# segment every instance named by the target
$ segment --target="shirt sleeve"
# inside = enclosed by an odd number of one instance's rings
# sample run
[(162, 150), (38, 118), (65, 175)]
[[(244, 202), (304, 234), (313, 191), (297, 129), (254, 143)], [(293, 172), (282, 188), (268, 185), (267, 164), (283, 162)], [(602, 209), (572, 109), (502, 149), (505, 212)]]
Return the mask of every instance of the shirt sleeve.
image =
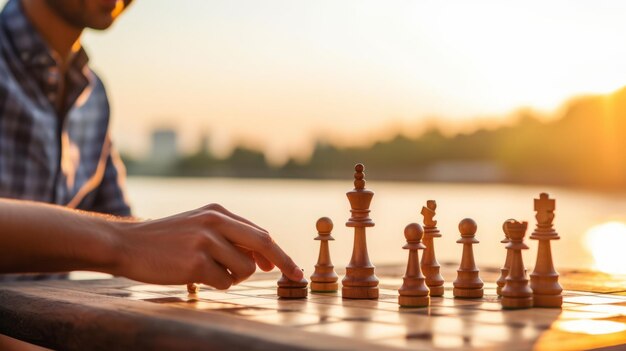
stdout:
[(120, 216), (131, 216), (131, 210), (125, 196), (125, 185), (126, 171), (122, 161), (116, 149), (112, 145), (106, 161), (105, 171), (101, 182), (96, 191), (94, 202), (91, 210), (97, 212)]

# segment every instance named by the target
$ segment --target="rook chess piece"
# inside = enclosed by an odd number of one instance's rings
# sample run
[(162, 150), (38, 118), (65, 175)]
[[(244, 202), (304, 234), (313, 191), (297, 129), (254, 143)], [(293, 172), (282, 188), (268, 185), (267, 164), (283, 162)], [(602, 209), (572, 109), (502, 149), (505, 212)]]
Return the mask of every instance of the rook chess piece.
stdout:
[(277, 291), (277, 295), (282, 298), (303, 298), (307, 297), (307, 289), (308, 281), (303, 277), (301, 281), (295, 281), (289, 280), (283, 273), (277, 283), (278, 286)]
[(320, 292), (334, 292), (338, 290), (338, 277), (334, 269), (330, 256), (328, 241), (335, 239), (330, 235), (333, 228), (333, 223), (329, 217), (323, 217), (317, 220), (316, 227), (319, 235), (314, 240), (320, 240), (320, 249), (317, 263), (315, 266), (315, 270), (311, 277), (311, 291)]
[(529, 239), (538, 240), (538, 249), (536, 263), (533, 271), (530, 276), (530, 284), (533, 291), (533, 305), (536, 307), (545, 307), (560, 308), (562, 304), (562, 288), (558, 282), (559, 274), (555, 269), (553, 264), (550, 241), (561, 239), (553, 227), (555, 205), (555, 199), (550, 199), (548, 193), (541, 193), (539, 199), (534, 199), (534, 209), (536, 212), (537, 227), (531, 235)]
[(477, 225), (474, 220), (465, 217), (459, 224), (459, 230), (461, 234), (461, 238), (455, 242), (463, 244), (463, 250), (460, 267), (457, 271), (457, 278), (453, 283), (453, 296), (459, 298), (481, 298), (483, 295), (483, 282), (479, 276), (479, 270), (475, 263), (472, 245), (480, 242), (474, 237), (477, 230)]
[(444, 280), (440, 273), (440, 265), (435, 257), (434, 242), (434, 237), (441, 237), (440, 231), (436, 227), (437, 221), (432, 219), (436, 215), (435, 211), (437, 207), (435, 200), (427, 200), (427, 207), (423, 207), (421, 213), (424, 218), (424, 229), (423, 242), (426, 248), (421, 259), (421, 268), (425, 276), (427, 285), (430, 291), (430, 296), (434, 297), (443, 296), (444, 290)]
[(360, 164), (355, 165), (354, 182), (354, 189), (346, 194), (349, 200), (351, 207), (351, 216), (345, 226), (354, 228), (354, 237), (353, 250), (350, 262), (346, 267), (346, 274), (342, 281), (342, 298), (365, 299), (377, 299), (379, 295), (378, 280), (374, 272), (375, 268), (369, 259), (366, 242), (365, 229), (374, 226), (374, 222), (369, 217), (369, 207), (374, 193), (365, 188), (364, 172), (364, 166)]
[(529, 248), (524, 244), (523, 240), (527, 227), (527, 222), (520, 222), (513, 220), (507, 220), (503, 226), (508, 236), (510, 241), (506, 246), (507, 250), (511, 251), (511, 265), (508, 275), (505, 280), (505, 284), (501, 291), (502, 297), (501, 303), (504, 309), (514, 309), (529, 308), (533, 306), (532, 289), (528, 286), (529, 281), (526, 275), (526, 271), (524, 267), (521, 250)]
[[(505, 284), (505, 280), (509, 272), (510, 268), (511, 255), (510, 253), (511, 251), (507, 249), (506, 252), (506, 256), (504, 265), (501, 269), (501, 274), (497, 281), (497, 295), (502, 296), (501, 291)], [(499, 242), (506, 244), (510, 242), (507, 232), (503, 225), (502, 229), (505, 234), (505, 238)]]
[(402, 248), (409, 250), (409, 255), (406, 272), (403, 278), (403, 284), (399, 290), (398, 302), (401, 307), (425, 307), (429, 305), (430, 301), (429, 294), (429, 290), (425, 282), (425, 278), (422, 273), (420, 268), (418, 251), (427, 247), (420, 242), (425, 232), (420, 225), (416, 223), (411, 223), (405, 227), (404, 234), (407, 242)]

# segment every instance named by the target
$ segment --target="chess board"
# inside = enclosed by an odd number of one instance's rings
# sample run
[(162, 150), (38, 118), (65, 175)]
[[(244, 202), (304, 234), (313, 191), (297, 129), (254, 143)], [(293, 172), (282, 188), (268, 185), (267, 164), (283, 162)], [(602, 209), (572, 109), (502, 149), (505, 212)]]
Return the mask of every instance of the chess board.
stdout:
[[(431, 306), (426, 308), (400, 308), (397, 303), (397, 288), (401, 285), (402, 267), (384, 267), (377, 269), (381, 287), (379, 300), (358, 300), (342, 299), (338, 293), (310, 293), (306, 299), (279, 299), (276, 294), (277, 273), (257, 273), (251, 279), (223, 292), (203, 286), (198, 294), (188, 294), (184, 286), (164, 286), (144, 284), (120, 278), (111, 280), (22, 283), (13, 283), (0, 287), (0, 332), (44, 345), (69, 349), (112, 349), (124, 347), (135, 349), (167, 348), (180, 349), (338, 349), (380, 350), (389, 349), (452, 350), (563, 350), (596, 349), (616, 350), (626, 348), (626, 283), (598, 273), (582, 272), (561, 272), (561, 281), (565, 288), (563, 309), (536, 308), (520, 310), (503, 310), (495, 292), (496, 269), (480, 271), (485, 284), (485, 297), (480, 299), (456, 299), (452, 297), (453, 265), (443, 265), (442, 270), (446, 279), (444, 298), (431, 298)], [(56, 305), (64, 316), (52, 317), (63, 326), (46, 325), (47, 312)], [(28, 335), (19, 332), (16, 321), (21, 329), (31, 328)], [(30, 321), (28, 312), (35, 313), (37, 321)], [(37, 328), (53, 328), (40, 335)]]

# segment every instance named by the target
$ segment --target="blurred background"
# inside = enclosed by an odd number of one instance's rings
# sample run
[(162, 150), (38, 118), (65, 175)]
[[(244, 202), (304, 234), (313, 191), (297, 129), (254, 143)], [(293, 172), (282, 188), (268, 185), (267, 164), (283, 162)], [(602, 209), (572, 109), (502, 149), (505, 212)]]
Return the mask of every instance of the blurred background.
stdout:
[[(460, 258), (457, 223), (466, 216), (478, 221), (477, 264), (499, 267), (504, 259), (501, 225), (508, 217), (529, 221), (534, 228), (533, 199), (545, 190), (557, 199), (556, 228), (563, 240), (553, 244), (556, 266), (626, 273), (626, 260), (621, 253), (626, 241), (626, 88), (626, 23), (623, 19), (626, 3), (618, 1), (530, 1), (511, 3), (492, 1), (381, 1), (201, 0), (136, 0), (110, 31), (88, 32), (83, 40), (93, 66), (107, 86), (112, 108), (112, 137), (127, 166), (129, 198), (137, 216), (153, 219), (215, 201), (271, 230), (277, 241), (309, 272), (317, 257), (315, 220), (326, 215), (334, 220), (337, 240), (331, 247), (336, 266), (348, 263), (352, 239), (344, 223), (350, 212), (344, 193), (351, 189), (354, 163), (365, 163), (369, 188), (375, 191), (371, 216), (378, 225), (370, 231), (370, 254), (374, 263), (405, 263), (403, 228), (408, 222), (422, 222), (420, 211), (428, 199), (437, 199), (439, 225), (445, 237), (437, 240), (439, 260), (455, 262)], [(525, 257), (528, 267), (534, 264), (536, 243)]]
[(399, 1), (388, 5), (375, 1), (321, 1), (313, 3), (286, 1), (189, 1), (137, 0), (109, 32), (88, 32), (83, 43), (91, 55), (93, 68), (105, 79), (113, 106), (112, 135), (132, 175), (330, 178), (345, 178), (345, 168), (358, 160), (367, 164), (371, 176), (383, 180), (496, 182), (563, 185), (615, 191), (626, 188), (625, 118), (626, 106), (626, 47), (619, 44), (626, 35), (626, 24), (619, 15), (626, 5), (616, 1), (598, 4), (582, 1), (528, 2), (504, 5), (494, 1), (462, 2)]

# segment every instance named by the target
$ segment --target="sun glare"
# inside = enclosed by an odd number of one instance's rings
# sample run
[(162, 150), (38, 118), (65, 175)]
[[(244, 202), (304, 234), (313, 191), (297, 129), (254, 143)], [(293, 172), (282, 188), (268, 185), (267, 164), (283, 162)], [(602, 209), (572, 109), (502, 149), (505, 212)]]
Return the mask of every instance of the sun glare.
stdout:
[(626, 246), (626, 224), (614, 221), (601, 224), (590, 228), (586, 233), (585, 239), (587, 246), (591, 253), (594, 260), (594, 269), (607, 273), (614, 274), (626, 274), (626, 255), (623, 253)]
[(622, 332), (626, 330), (626, 326), (622, 323), (612, 321), (600, 320), (586, 320), (581, 320), (558, 321), (554, 326), (558, 329), (572, 333), (580, 333), (592, 335), (599, 335), (617, 333)]

